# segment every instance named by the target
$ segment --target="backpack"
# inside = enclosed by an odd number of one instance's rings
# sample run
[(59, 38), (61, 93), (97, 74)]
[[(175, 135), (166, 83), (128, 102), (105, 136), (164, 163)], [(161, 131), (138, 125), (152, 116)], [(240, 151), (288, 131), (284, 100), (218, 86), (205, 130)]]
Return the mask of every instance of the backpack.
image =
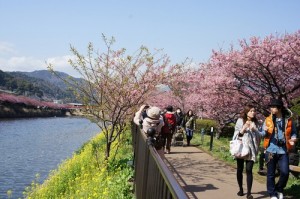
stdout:
[[(174, 131), (173, 125), (167, 120), (169, 119), (165, 117), (165, 114), (163, 114), (163, 119), (165, 124), (162, 129), (162, 133), (173, 133)], [(175, 115), (174, 116), (175, 118)]]
[(150, 145), (154, 146), (156, 150), (159, 150), (163, 148), (164, 144), (164, 143), (163, 139), (161, 135), (157, 133), (157, 129), (154, 127), (149, 127), (151, 128), (147, 129), (146, 136), (147, 134), (147, 141), (148, 145)]

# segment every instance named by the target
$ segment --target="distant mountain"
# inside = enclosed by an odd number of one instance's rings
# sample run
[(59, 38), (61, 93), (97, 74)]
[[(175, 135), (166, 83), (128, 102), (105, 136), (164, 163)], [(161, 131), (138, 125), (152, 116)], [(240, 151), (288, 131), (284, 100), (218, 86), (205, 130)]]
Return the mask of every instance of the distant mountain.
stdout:
[[(59, 72), (57, 71), (55, 72), (63, 79), (61, 79), (57, 77), (58, 76), (52, 74), (52, 73), (47, 70), (36, 70), (38, 71), (28, 72), (19, 72), (26, 75), (28, 75), (27, 76), (36, 78), (44, 80), (51, 83), (52, 84), (58, 86), (58, 87), (66, 89), (67, 87), (63, 80), (71, 76), (63, 72)], [(74, 78), (76, 80), (80, 81), (83, 79), (71, 77)]]
[[(17, 94), (32, 97), (41, 100), (51, 101), (56, 100), (62, 100), (65, 102), (77, 102), (76, 98), (72, 91), (68, 89), (68, 86), (64, 82), (64, 81), (59, 78), (46, 70), (42, 70), (30, 72), (4, 72), (0, 70), (0, 89), (5, 90), (11, 91)], [(65, 73), (61, 72), (56, 72), (63, 78), (67, 78), (69, 75)], [(73, 78), (79, 81), (83, 81), (79, 78)]]

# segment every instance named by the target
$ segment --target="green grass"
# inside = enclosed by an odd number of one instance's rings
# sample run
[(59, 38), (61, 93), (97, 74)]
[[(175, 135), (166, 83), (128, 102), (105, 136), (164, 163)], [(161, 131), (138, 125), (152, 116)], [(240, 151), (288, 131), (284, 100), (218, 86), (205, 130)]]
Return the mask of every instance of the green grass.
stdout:
[[(236, 164), (235, 160), (231, 157), (229, 150), (229, 142), (232, 138), (226, 138), (222, 137), (218, 139), (217, 140), (214, 136), (213, 141), (213, 146), (211, 152), (210, 149), (210, 139), (211, 139), (209, 135), (204, 135), (203, 143), (202, 144), (201, 136), (199, 133), (195, 133), (195, 134), (192, 141), (193, 145), (198, 145), (199, 147), (200, 148), (214, 157), (223, 161), (227, 163), (227, 164), (236, 168)], [(295, 178), (291, 173), (289, 179), (289, 180), (287, 185), (285, 189), (285, 195), (290, 196), (294, 198), (300, 198), (300, 179)], [(261, 176), (257, 174), (258, 168), (258, 162), (256, 162), (253, 168), (253, 172), (254, 178), (258, 181), (262, 183), (266, 183), (266, 178), (265, 176)]]

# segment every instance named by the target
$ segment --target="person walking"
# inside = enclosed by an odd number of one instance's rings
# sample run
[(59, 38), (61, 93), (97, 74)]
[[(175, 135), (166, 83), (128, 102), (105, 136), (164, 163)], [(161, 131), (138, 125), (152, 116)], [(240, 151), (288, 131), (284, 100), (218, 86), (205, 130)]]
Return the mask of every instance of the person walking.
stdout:
[(184, 115), (181, 109), (182, 108), (177, 108), (175, 114), (176, 118), (176, 122), (177, 126), (183, 126)]
[(169, 154), (171, 150), (171, 145), (173, 134), (175, 133), (176, 125), (176, 117), (174, 113), (173, 112), (173, 108), (172, 106), (168, 106), (166, 107), (166, 111), (163, 115), (164, 122), (164, 126), (162, 127), (162, 131), (163, 145), (165, 149), (165, 153)]
[[(161, 134), (161, 130), (164, 125), (164, 123), (163, 119), (160, 114), (161, 112), (160, 108), (154, 106), (142, 105), (139, 110), (139, 111), (136, 112), (133, 120), (135, 124), (140, 126), (143, 133), (147, 134), (148, 130), (150, 129), (154, 129), (155, 133), (156, 143), (155, 147), (158, 153), (161, 157), (165, 157), (164, 156)], [(144, 110), (146, 114), (143, 117), (143, 115)]]
[(192, 110), (190, 109), (186, 114), (184, 118), (184, 119), (183, 123), (186, 131), (187, 145), (188, 146), (190, 146), (190, 142), (193, 137), (193, 134), (196, 127), (196, 119), (194, 114)]
[(244, 156), (240, 158), (236, 158), (237, 166), (236, 175), (239, 188), (237, 195), (242, 196), (244, 195), (243, 184), (243, 175), (244, 165), (246, 162), (246, 174), (247, 192), (246, 199), (253, 199), (251, 193), (253, 181), (253, 171), (252, 173), (254, 162), (256, 161), (258, 153), (260, 141), (261, 139), (261, 135), (258, 129), (258, 121), (256, 117), (256, 111), (253, 105), (246, 105), (240, 115), (240, 118), (237, 120), (233, 137), (233, 139), (242, 139), (244, 147), (249, 148), (249, 152)]
[[(267, 167), (267, 190), (269, 195), (271, 199), (283, 199), (283, 191), (288, 181), (289, 175), (289, 159), (288, 152), (292, 151), (296, 141), (297, 136), (296, 127), (291, 118), (292, 117), (292, 113), (289, 109), (285, 108), (281, 99), (271, 99), (269, 105), (271, 114), (266, 118), (264, 122), (263, 127), (264, 140), (263, 145), (266, 151), (265, 156), (265, 160)], [(280, 173), (279, 179), (275, 185), (275, 173), (277, 164), (279, 165)]]

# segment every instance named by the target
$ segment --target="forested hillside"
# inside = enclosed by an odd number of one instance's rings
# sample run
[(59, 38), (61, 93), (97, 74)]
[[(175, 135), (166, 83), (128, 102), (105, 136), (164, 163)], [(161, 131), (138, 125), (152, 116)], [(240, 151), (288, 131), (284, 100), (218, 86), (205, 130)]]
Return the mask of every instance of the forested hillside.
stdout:
[[(0, 70), (0, 89), (7, 91), (12, 92), (19, 95), (23, 95), (37, 99), (42, 100), (48, 101), (57, 100), (63, 100), (63, 102), (77, 102), (74, 95), (64, 82), (46, 70), (37, 71), (31, 72), (5, 72)], [(63, 78), (68, 76), (67, 74), (58, 72)]]

